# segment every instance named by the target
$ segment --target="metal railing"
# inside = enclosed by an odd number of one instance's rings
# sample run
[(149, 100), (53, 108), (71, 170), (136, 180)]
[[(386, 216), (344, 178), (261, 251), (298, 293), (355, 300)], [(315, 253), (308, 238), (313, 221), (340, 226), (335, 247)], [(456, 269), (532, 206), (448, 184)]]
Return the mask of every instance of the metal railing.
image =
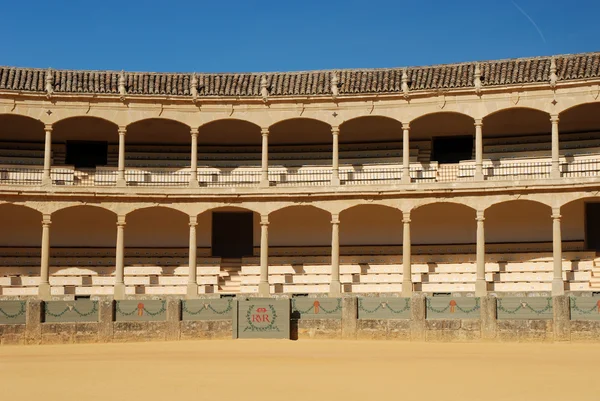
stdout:
[(0, 170), (0, 185), (39, 185), (42, 183), (43, 171), (42, 169), (23, 168), (18, 167), (10, 168), (6, 167), (2, 167)]
[(402, 179), (402, 168), (391, 168), (387, 169), (375, 169), (352, 171), (340, 171), (340, 180), (342, 184), (349, 185), (374, 185), (386, 183), (399, 183)]
[(168, 186), (166, 187), (189, 186), (191, 172), (187, 171), (164, 171), (160, 170), (144, 171), (127, 170), (125, 173), (125, 180), (128, 186), (136, 186), (159, 187)]
[(504, 164), (490, 165), (484, 165), (483, 170), (485, 179), (490, 180), (511, 180), (538, 179), (549, 178), (551, 173), (552, 164), (549, 160), (548, 162), (513, 162)]
[(588, 159), (584, 160), (579, 160), (568, 163), (561, 164), (560, 168), (561, 172), (561, 176), (569, 178), (574, 177), (592, 177), (600, 175), (600, 159)]
[(269, 171), (268, 178), (271, 186), (322, 186), (331, 184), (332, 171), (330, 170), (325, 169), (321, 170), (306, 170), (284, 171)]
[(221, 171), (219, 172), (198, 172), (198, 179), (200, 187), (250, 187), (259, 185), (261, 178), (261, 171)]

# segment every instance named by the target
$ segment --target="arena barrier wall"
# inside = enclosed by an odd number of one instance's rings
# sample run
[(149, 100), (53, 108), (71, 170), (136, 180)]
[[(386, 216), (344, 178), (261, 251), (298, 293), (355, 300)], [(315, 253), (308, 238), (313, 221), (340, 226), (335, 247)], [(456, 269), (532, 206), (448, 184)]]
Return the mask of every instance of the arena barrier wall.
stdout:
[(219, 299), (213, 295), (197, 300), (184, 300), (174, 297), (163, 299), (132, 299), (125, 301), (114, 301), (110, 299), (44, 302), (32, 298), (25, 300), (0, 300), (0, 344), (38, 344), (202, 339), (260, 338), (279, 338), (306, 339), (310, 338), (379, 339), (414, 341), (545, 341), (600, 342), (600, 297), (580, 296), (497, 298), (490, 296), (479, 298), (465, 296), (427, 298), (420, 293), (411, 298), (367, 296), (363, 297), (345, 296), (340, 298), (298, 297), (249, 298), (245, 297)]

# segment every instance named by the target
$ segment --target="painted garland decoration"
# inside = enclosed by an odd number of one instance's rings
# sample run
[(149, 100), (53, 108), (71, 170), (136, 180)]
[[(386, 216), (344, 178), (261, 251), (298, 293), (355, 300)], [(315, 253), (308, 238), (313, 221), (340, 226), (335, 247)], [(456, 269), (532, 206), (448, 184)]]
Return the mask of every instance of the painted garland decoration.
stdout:
[(468, 309), (463, 308), (453, 299), (450, 300), (448, 304), (445, 308), (438, 308), (440, 309), (434, 308), (431, 304), (431, 299), (427, 298), (426, 302), (427, 310), (437, 313), (443, 313), (450, 310), (450, 313), (454, 313), (458, 310), (463, 313), (468, 314), (475, 312), (480, 309), (480, 302), (479, 298), (475, 298), (475, 304), (472, 308)]
[(124, 316), (130, 316), (136, 314), (141, 317), (145, 313), (150, 316), (156, 316), (161, 314), (166, 311), (166, 301), (162, 300), (161, 304), (161, 308), (156, 312), (152, 312), (146, 309), (143, 302), (139, 302), (136, 308), (135, 308), (130, 312), (125, 312), (120, 309), (120, 302), (117, 302), (116, 309), (118, 313)]
[(182, 308), (184, 312), (190, 315), (198, 315), (204, 311), (209, 310), (218, 315), (224, 315), (232, 310), (232, 300), (229, 298), (226, 308), (222, 310), (217, 310), (213, 307), (211, 303), (204, 303), (196, 312), (192, 311), (187, 308), (187, 301), (183, 301)]
[[(274, 305), (268, 305), (272, 317), (269, 323), (269, 325), (261, 327), (260, 326), (256, 326), (252, 320), (252, 312), (254, 311), (255, 305), (253, 304), (248, 307), (246, 315), (246, 318), (248, 325), (244, 330), (244, 332), (248, 331), (257, 332), (280, 331), (276, 324), (277, 318), (277, 314)], [(263, 307), (258, 309), (264, 309)]]
[(314, 314), (320, 314), (322, 310), (323, 314), (333, 314), (342, 310), (342, 303), (338, 297), (336, 306), (332, 309), (328, 309), (324, 307), (319, 300), (320, 299), (315, 299), (313, 303), (305, 310), (298, 310), (296, 303), (296, 299), (292, 298), (292, 312), (297, 312), (301, 314), (308, 314), (312, 312)]
[(571, 309), (580, 313), (583, 314), (589, 315), (595, 312), (599, 314), (600, 314), (600, 300), (599, 300), (589, 309), (582, 309), (577, 305), (576, 298), (572, 297), (571, 296), (570, 302), (571, 300)]
[(92, 315), (98, 311), (97, 306), (97, 302), (93, 300), (92, 304), (92, 308), (88, 313), (84, 313), (78, 310), (74, 304), (67, 304), (66, 308), (63, 311), (56, 314), (50, 311), (48, 303), (45, 304), (45, 314), (58, 318), (62, 317), (66, 313), (70, 311), (74, 311), (78, 315), (81, 317), (86, 317)]
[(510, 314), (516, 314), (523, 309), (527, 309), (533, 312), (538, 315), (540, 315), (551, 310), (552, 310), (552, 298), (546, 298), (547, 303), (545, 307), (541, 309), (534, 309), (528, 302), (524, 301), (520, 302), (520, 304), (515, 308), (510, 310), (503, 307), (502, 302), (502, 298), (498, 298), (498, 310)]
[(22, 301), (20, 303), (20, 309), (15, 314), (11, 314), (5, 311), (1, 308), (0, 309), (0, 313), (8, 319), (15, 319), (20, 316), (24, 315), (26, 312), (26, 302)]
[(393, 309), (390, 305), (389, 301), (385, 302), (380, 302), (378, 306), (373, 309), (368, 309), (364, 307), (362, 298), (359, 298), (358, 303), (358, 308), (365, 313), (370, 314), (374, 313), (381, 309), (385, 309), (389, 310), (392, 314), (400, 314), (409, 310), (410, 310), (410, 299), (404, 298), (405, 304), (403, 308), (397, 310)]

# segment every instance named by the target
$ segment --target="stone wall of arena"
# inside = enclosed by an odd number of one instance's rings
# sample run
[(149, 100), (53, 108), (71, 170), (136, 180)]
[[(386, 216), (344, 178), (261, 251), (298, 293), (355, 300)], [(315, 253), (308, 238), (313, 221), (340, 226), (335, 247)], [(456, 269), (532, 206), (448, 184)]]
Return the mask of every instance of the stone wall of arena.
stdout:
[[(311, 339), (390, 340), (438, 342), (475, 342), (479, 341), (600, 342), (600, 297), (548, 297), (498, 298), (490, 296), (484, 298), (464, 297), (426, 297), (419, 293), (411, 298), (370, 296), (366, 297), (321, 298), (303, 297), (297, 298), (277, 297), (290, 303), (291, 321), (285, 321), (283, 327), (290, 332), (289, 338), (299, 340)], [(238, 324), (233, 317), (237, 313), (241, 298), (205, 298), (189, 301), (176, 298), (156, 299), (134, 299), (118, 302), (110, 299), (71, 301), (8, 300), (0, 301), (0, 345), (91, 343), (212, 339), (231, 339)]]

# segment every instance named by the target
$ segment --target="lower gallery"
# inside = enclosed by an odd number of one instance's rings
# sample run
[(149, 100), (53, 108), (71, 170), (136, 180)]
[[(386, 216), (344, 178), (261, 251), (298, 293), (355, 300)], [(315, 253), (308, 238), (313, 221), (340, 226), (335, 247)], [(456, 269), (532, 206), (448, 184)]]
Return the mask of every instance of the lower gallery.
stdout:
[(274, 337), (280, 338), (389, 338), (419, 341), (596, 341), (600, 332), (600, 239), (600, 117), (598, 53), (402, 69), (230, 75), (125, 73), (0, 68), (0, 343), (98, 342), (155, 339)]

